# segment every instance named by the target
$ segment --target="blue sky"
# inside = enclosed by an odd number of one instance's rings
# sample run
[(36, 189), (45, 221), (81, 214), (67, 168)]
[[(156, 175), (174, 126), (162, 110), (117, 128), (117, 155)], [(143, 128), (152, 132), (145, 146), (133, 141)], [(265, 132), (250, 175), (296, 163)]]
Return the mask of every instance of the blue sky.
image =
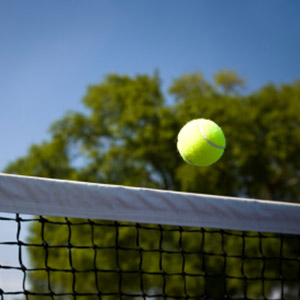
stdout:
[(158, 68), (165, 90), (173, 79), (187, 72), (201, 71), (209, 80), (214, 73), (222, 69), (232, 69), (248, 80), (247, 87), (248, 91), (252, 91), (269, 82), (281, 83), (288, 82), (300, 77), (300, 2), (296, 0), (287, 1), (283, 0), (263, 1), (259, 0), (218, 0), (150, 0), (95, 0), (7, 1), (0, 1), (0, 129), (1, 146), (0, 171), (13, 160), (26, 154), (28, 147), (33, 143), (39, 143), (48, 138), (47, 131), (52, 122), (62, 117), (67, 110), (84, 110), (81, 101), (88, 85), (99, 83), (105, 75), (111, 72), (133, 75), (140, 73), (152, 74)]

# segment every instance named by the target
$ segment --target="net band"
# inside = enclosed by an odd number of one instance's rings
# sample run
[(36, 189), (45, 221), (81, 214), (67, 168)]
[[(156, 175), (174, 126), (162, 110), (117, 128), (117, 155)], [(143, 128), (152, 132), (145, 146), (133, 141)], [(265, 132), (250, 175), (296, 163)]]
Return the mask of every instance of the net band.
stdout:
[(3, 212), (35, 215), (56, 216), (123, 221), (158, 224), (218, 228), (233, 230), (242, 230), (296, 234), (300, 234), (300, 205), (296, 204), (216, 196), (169, 191), (141, 188), (135, 188), (115, 185), (97, 184), (23, 176), (0, 174), (0, 211)]

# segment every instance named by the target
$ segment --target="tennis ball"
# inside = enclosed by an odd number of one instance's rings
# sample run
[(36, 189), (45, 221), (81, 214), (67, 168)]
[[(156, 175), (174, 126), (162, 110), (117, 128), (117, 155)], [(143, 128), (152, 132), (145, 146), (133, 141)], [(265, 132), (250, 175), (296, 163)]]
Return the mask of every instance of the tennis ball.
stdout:
[(188, 163), (197, 166), (208, 166), (218, 161), (223, 154), (225, 149), (226, 143), (225, 137), (221, 128), (217, 124), (210, 120), (206, 119), (196, 119), (187, 123), (180, 131), (178, 135), (177, 147), (180, 154), (183, 159)]

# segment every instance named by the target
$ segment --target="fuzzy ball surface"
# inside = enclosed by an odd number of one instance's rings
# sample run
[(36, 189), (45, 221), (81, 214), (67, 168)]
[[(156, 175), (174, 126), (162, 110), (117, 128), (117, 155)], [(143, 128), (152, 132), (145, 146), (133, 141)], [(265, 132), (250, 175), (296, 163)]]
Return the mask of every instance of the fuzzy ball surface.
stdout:
[(224, 152), (226, 145), (226, 140), (223, 132), (221, 128), (214, 122), (210, 120), (206, 119), (194, 119), (186, 124), (180, 131), (178, 135), (177, 146), (179, 152), (184, 161), (190, 164), (197, 166), (208, 166), (214, 163), (220, 159)]

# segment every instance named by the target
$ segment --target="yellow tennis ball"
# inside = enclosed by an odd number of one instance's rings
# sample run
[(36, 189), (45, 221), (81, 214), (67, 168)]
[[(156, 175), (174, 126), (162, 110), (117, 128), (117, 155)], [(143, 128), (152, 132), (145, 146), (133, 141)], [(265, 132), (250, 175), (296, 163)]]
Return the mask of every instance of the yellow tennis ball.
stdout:
[(188, 163), (197, 166), (208, 166), (218, 161), (223, 154), (225, 149), (226, 143), (225, 137), (223, 132), (221, 128), (214, 122), (210, 120), (206, 119), (196, 119), (187, 123), (180, 131), (178, 135), (177, 147), (180, 154), (183, 159)]

